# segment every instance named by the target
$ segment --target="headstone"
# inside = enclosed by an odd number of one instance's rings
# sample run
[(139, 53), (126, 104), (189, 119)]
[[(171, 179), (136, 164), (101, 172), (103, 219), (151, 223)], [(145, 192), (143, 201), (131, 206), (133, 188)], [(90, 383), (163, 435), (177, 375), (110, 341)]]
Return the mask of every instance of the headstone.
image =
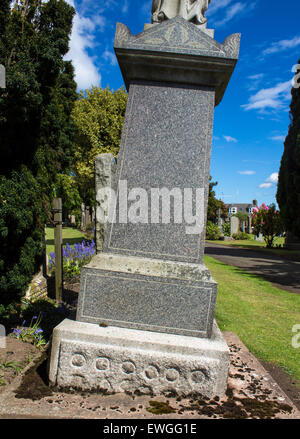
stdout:
[(107, 222), (102, 220), (107, 216), (108, 216), (109, 210), (111, 191), (113, 188), (113, 181), (115, 172), (116, 162), (112, 154), (110, 152), (105, 154), (99, 154), (95, 160), (95, 181), (96, 203), (96, 248), (97, 254), (103, 250)]
[(248, 234), (252, 234), (252, 217), (250, 216), (248, 216), (247, 223), (247, 232)]
[(6, 87), (6, 70), (4, 66), (5, 65), (0, 64), (0, 88), (1, 88), (5, 89)]
[(232, 216), (230, 219), (230, 235), (233, 236), (235, 234), (239, 233), (240, 229), (240, 222), (238, 217)]
[(264, 239), (263, 240), (263, 236), (260, 232), (258, 236), (255, 236), (255, 240), (262, 242)]
[(203, 261), (214, 106), (220, 103), (238, 58), (240, 34), (230, 35), (222, 45), (204, 32), (204, 25), (196, 26), (180, 15), (160, 23), (135, 36), (123, 24), (117, 24), (114, 48), (129, 95), (115, 179), (110, 177), (109, 159), (95, 167), (102, 170), (96, 178), (96, 188), (101, 189), (102, 181), (108, 186), (108, 199), (98, 194), (98, 221), (101, 214), (110, 220), (105, 225), (105, 236), (103, 248), (82, 271), (81, 282), (76, 321), (65, 320), (54, 330), (50, 369), (50, 383), (62, 387), (70, 387), (87, 390), (98, 389), (115, 392), (163, 393), (173, 391), (181, 395), (196, 393), (209, 396), (224, 395), (226, 389), (229, 363), (229, 350), (214, 320), (217, 285)]

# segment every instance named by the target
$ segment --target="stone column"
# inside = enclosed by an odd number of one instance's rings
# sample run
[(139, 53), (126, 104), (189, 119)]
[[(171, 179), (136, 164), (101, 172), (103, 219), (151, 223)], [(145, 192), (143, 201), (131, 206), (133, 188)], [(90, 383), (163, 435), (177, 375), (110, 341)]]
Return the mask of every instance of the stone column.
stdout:
[(129, 95), (115, 179), (113, 185), (117, 201), (111, 208), (113, 221), (106, 224), (103, 252), (97, 254), (82, 272), (76, 322), (65, 321), (54, 330), (50, 372), (50, 382), (62, 387), (70, 386), (85, 389), (101, 388), (113, 392), (136, 391), (147, 393), (160, 393), (174, 391), (182, 395), (197, 393), (210, 396), (225, 394), (229, 363), (229, 350), (214, 320), (217, 286), (209, 271), (203, 264), (214, 107), (220, 103), (238, 58), (240, 34), (231, 35), (221, 45), (200, 28), (180, 17), (175, 17), (134, 36), (125, 25), (117, 24), (114, 47)]

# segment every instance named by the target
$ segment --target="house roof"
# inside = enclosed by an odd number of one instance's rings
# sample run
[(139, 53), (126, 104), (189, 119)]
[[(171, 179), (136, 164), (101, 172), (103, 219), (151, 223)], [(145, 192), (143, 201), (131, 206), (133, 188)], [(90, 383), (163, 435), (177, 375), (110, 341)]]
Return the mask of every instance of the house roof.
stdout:
[(255, 207), (255, 205), (251, 203), (233, 203), (229, 204), (225, 204), (226, 207), (229, 208), (233, 207), (240, 208), (248, 208)]

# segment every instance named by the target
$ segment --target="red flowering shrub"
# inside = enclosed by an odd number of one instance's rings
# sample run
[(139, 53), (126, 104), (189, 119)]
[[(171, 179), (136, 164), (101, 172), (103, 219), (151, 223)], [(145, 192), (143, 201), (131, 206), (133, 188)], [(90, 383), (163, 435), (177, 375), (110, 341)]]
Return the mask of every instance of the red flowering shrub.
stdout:
[(254, 230), (254, 232), (257, 236), (261, 233), (266, 243), (267, 248), (272, 248), (274, 243), (274, 238), (280, 236), (284, 230), (282, 221), (280, 215), (280, 211), (276, 210), (275, 205), (267, 206), (263, 203), (259, 208), (254, 208), (252, 216), (252, 223)]

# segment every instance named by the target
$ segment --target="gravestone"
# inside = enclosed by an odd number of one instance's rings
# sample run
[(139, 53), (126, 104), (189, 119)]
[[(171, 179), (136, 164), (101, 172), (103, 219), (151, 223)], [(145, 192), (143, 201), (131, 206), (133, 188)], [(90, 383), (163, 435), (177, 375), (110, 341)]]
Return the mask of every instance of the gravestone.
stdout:
[(162, 393), (172, 391), (182, 395), (197, 393), (208, 396), (225, 395), (229, 364), (229, 350), (214, 319), (217, 285), (203, 262), (214, 106), (220, 103), (238, 58), (240, 34), (231, 35), (221, 45), (206, 32), (206, 22), (198, 26), (179, 15), (148, 27), (138, 35), (133, 35), (125, 25), (117, 24), (114, 47), (129, 95), (115, 177), (109, 178), (109, 158), (102, 167), (103, 174), (96, 177), (106, 184), (108, 191), (106, 195), (98, 185), (98, 218), (104, 215), (108, 221), (97, 229), (105, 232), (103, 248), (82, 271), (81, 282), (76, 321), (65, 320), (54, 330), (49, 376), (50, 384), (87, 390), (100, 389), (110, 392)]
[(4, 65), (0, 64), (0, 88), (6, 88), (6, 70)]
[(238, 217), (232, 216), (230, 219), (230, 233), (232, 237), (234, 233), (235, 234), (236, 234), (240, 232), (240, 222)]
[(95, 182), (96, 204), (96, 225), (95, 229), (96, 241), (96, 250), (99, 254), (103, 249), (106, 230), (106, 224), (103, 220), (108, 213), (110, 200), (110, 196), (109, 189), (113, 189), (113, 181), (115, 173), (116, 163), (115, 159), (111, 153), (107, 153), (103, 154), (100, 154), (96, 157), (95, 162)]

